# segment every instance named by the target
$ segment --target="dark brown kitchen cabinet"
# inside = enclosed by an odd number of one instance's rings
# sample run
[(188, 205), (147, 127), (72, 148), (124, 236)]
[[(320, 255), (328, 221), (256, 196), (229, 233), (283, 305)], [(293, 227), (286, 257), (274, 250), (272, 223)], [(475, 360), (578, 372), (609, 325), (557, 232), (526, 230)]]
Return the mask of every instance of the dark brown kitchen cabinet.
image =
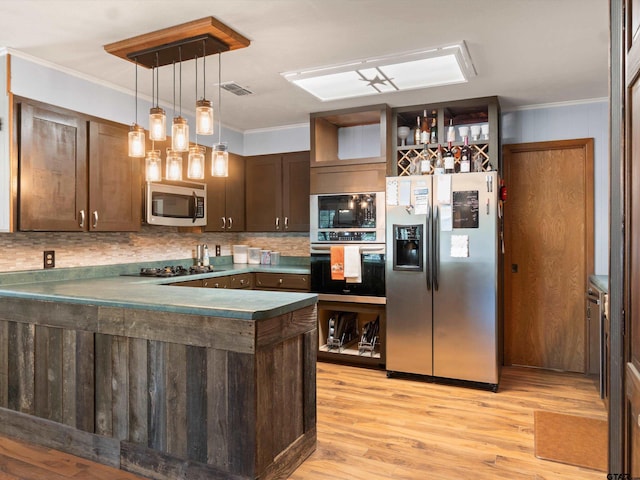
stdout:
[(120, 125), (91, 121), (89, 128), (89, 202), (90, 219), (88, 227), (92, 231), (139, 231), (141, 224), (141, 160), (128, 157), (128, 127)]
[(246, 231), (275, 232), (304, 232), (309, 230), (309, 174), (310, 170), (309, 151), (282, 154), (275, 154), (247, 157), (246, 172)]
[(30, 231), (84, 231), (88, 223), (87, 212), (87, 122), (75, 115), (23, 103), (19, 107), (20, 120), (19, 143), (19, 229)]
[(136, 231), (140, 229), (141, 219), (141, 185), (140, 160), (128, 158), (127, 149), (127, 128), (122, 125), (95, 120), (73, 112), (44, 105), (21, 102), (18, 108), (20, 119), (20, 129), (18, 137), (19, 165), (19, 229), (23, 231)]
[(204, 231), (215, 232), (245, 231), (245, 159), (241, 156), (229, 153), (229, 177), (213, 177), (207, 174), (207, 224)]
[(310, 287), (309, 275), (299, 274), (267, 273), (256, 272), (255, 275), (255, 288), (261, 290), (299, 291), (309, 291)]

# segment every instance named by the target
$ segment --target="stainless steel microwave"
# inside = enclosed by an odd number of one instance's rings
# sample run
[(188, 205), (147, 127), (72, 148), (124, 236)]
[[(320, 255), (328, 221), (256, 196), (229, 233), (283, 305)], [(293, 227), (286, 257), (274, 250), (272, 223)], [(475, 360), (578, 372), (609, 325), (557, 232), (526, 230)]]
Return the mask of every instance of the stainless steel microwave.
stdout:
[(206, 184), (190, 182), (170, 182), (147, 182), (145, 198), (145, 214), (146, 222), (150, 225), (179, 226), (206, 226)]
[(310, 196), (310, 243), (317, 243), (385, 243), (385, 192), (362, 192), (358, 193), (324, 194), (315, 194)]

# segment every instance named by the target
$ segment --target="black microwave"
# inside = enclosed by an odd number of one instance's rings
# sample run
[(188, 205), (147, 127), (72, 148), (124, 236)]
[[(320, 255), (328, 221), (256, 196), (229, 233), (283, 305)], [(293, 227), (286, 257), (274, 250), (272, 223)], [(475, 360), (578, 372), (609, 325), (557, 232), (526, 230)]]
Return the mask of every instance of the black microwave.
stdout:
[(334, 243), (338, 242), (371, 243), (385, 243), (385, 192), (359, 192), (353, 193), (315, 194), (310, 196), (310, 242), (315, 243), (329, 242)]
[(183, 226), (206, 226), (206, 184), (191, 182), (147, 182), (145, 197), (145, 221), (150, 225)]

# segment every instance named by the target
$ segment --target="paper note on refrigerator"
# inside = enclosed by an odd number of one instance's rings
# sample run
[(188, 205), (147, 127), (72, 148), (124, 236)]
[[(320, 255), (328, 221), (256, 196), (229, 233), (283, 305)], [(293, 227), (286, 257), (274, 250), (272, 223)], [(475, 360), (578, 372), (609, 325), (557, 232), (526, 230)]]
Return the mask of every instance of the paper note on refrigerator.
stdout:
[(426, 187), (419, 186), (421, 187), (415, 187), (413, 192), (414, 196), (415, 208), (415, 215), (426, 215), (428, 211), (429, 199), (429, 189)]
[(398, 179), (387, 179), (387, 188), (386, 195), (387, 205), (394, 206), (398, 205)]
[(453, 227), (452, 214), (452, 205), (440, 205), (439, 209), (440, 215), (440, 231), (452, 231)]
[(437, 175), (437, 199), (438, 203), (443, 204), (451, 204), (451, 175)]
[(399, 181), (398, 205), (405, 206), (411, 205), (411, 179), (403, 179)]
[(450, 257), (469, 257), (469, 235), (451, 235), (451, 248)]

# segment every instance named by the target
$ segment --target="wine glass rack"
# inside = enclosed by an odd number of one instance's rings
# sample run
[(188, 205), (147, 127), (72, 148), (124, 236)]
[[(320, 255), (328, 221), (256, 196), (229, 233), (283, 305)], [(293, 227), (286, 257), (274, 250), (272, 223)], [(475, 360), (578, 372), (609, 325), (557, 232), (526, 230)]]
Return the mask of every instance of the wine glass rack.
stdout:
[[(431, 145), (419, 145), (397, 146), (397, 175), (401, 176), (427, 174), (429, 175), (433, 174), (435, 160), (437, 153), (437, 145), (429, 144)], [(479, 155), (482, 161), (482, 171), (488, 171), (495, 170), (490, 161), (489, 143), (470, 143), (469, 145), (472, 150), (471, 170), (473, 171), (474, 159)], [(425, 172), (421, 172), (421, 161), (425, 159), (429, 161), (429, 170)], [(459, 166), (460, 160), (459, 156), (455, 158), (455, 164)], [(453, 144), (461, 149), (461, 144)]]

